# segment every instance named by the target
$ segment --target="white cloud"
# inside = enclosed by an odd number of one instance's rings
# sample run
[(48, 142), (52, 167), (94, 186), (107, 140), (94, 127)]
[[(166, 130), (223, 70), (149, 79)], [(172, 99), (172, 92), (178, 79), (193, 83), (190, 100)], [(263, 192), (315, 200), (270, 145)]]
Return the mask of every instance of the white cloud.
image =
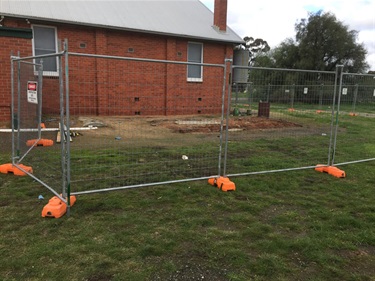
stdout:
[[(370, 65), (372, 70), (375, 70), (375, 0), (369, 0), (287, 0), (281, 1), (269, 0), (255, 1), (233, 0), (228, 0), (228, 24), (240, 37), (249, 36), (266, 39), (272, 48), (279, 44), (285, 39), (290, 37), (294, 38), (295, 34), (294, 24), (300, 19), (308, 17), (308, 12), (315, 12), (321, 9), (325, 12), (330, 12), (335, 15), (337, 19), (349, 27), (349, 30), (358, 30), (358, 43), (364, 43), (368, 52), (367, 61)], [(214, 5), (214, 0), (199, 0), (213, 11)]]

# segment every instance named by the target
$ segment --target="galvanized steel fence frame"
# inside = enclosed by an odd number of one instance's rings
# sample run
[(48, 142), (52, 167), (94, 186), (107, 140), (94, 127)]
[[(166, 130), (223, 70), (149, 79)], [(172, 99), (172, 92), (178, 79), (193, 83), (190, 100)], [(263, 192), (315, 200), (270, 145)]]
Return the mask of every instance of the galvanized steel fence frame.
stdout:
[[(281, 168), (239, 172), (228, 171), (224, 168), (224, 175), (230, 177), (272, 173), (309, 169), (316, 168), (316, 165), (335, 166), (365, 162), (374, 161), (375, 154), (374, 149), (368, 148), (369, 152), (360, 159), (351, 159), (351, 161), (337, 161), (336, 152), (345, 149), (344, 145), (339, 145), (338, 140), (346, 138), (340, 130), (340, 120), (347, 116), (365, 116), (371, 120), (375, 117), (375, 76), (371, 74), (355, 74), (343, 72), (343, 66), (339, 64), (334, 72), (286, 69), (280, 69), (253, 67), (233, 66), (233, 72), (246, 71), (249, 80), (236, 83), (234, 83), (232, 90), (232, 107), (233, 113), (232, 118), (239, 113), (238, 106), (242, 104), (238, 94), (239, 85), (247, 89), (249, 94), (246, 98), (242, 98), (247, 110), (241, 114), (244, 116), (254, 114), (254, 101), (257, 96), (253, 94), (254, 82), (253, 72), (263, 72), (263, 77), (268, 75), (264, 72), (270, 72), (274, 76), (281, 76), (280, 71), (290, 77), (301, 75), (299, 74), (317, 75), (320, 80), (325, 81), (324, 76), (331, 76), (331, 83), (329, 91), (329, 99), (324, 99), (323, 96), (327, 96), (326, 90), (322, 90), (329, 85), (316, 83), (315, 86), (320, 88), (318, 97), (315, 97), (316, 102), (308, 101), (309, 105), (315, 105), (316, 113), (321, 114), (323, 102), (329, 106), (327, 113), (330, 112), (329, 145), (327, 142), (327, 158), (326, 163), (318, 161), (309, 165), (294, 167), (282, 166)], [(299, 107), (303, 101), (297, 99), (295, 93), (295, 88), (298, 86), (292, 82), (289, 84), (273, 85), (265, 80), (261, 86), (266, 89), (262, 99), (268, 103), (272, 97), (272, 89), (279, 87), (284, 88), (291, 88), (291, 93), (284, 96), (284, 111), (291, 115), (296, 114), (306, 114), (313, 113), (313, 111), (304, 107)], [(344, 97), (349, 97), (351, 105), (349, 110), (343, 111), (342, 108)], [(304, 85), (299, 85), (303, 90), (305, 94), (310, 93), (311, 82)], [(366, 145), (372, 147), (375, 143), (375, 141), (361, 136)], [(349, 83), (354, 89), (350, 98), (347, 90), (344, 86)], [(356, 108), (356, 104), (362, 102), (362, 108)], [(226, 166), (229, 162), (230, 158), (225, 160)], [(362, 109), (364, 105), (367, 106), (367, 111)], [(259, 110), (261, 110), (261, 104), (259, 104)], [(229, 134), (229, 143), (231, 134)], [(232, 136), (236, 134), (232, 132)], [(271, 119), (272, 117), (266, 116)]]
[[(67, 44), (65, 41), (64, 46), (64, 50), (58, 53), (35, 56), (22, 57), (18, 54), (17, 56), (11, 56), (11, 97), (12, 139), (12, 165), (45, 187), (68, 206), (67, 212), (69, 215), (70, 209), (70, 196), (69, 175), (70, 171), (69, 154), (69, 142), (66, 141), (66, 136), (63, 128), (69, 127), (68, 76), (68, 63)], [(58, 162), (56, 164), (59, 168), (55, 167), (51, 172), (58, 175), (51, 175), (50, 181), (46, 180), (46, 174), (50, 167), (43, 165), (43, 160), (50, 157), (49, 152), (41, 153), (44, 157), (34, 155), (38, 149), (38, 144), (45, 132), (51, 132), (50, 128), (42, 128), (43, 76), (43, 59), (54, 58), (58, 61), (58, 91), (57, 96), (60, 106), (59, 110), (60, 114), (60, 131), (62, 138), (60, 153), (57, 157)], [(29, 116), (27, 112), (24, 112), (27, 105), (25, 99), (26, 95), (26, 81), (20, 77), (25, 66), (31, 67), (30, 79), (34, 80), (38, 79), (37, 98), (37, 103), (38, 111), (36, 116), (37, 120), (30, 121), (34, 116)], [(30, 134), (36, 134), (32, 144), (26, 144), (26, 140), (30, 137)], [(67, 67), (63, 69), (64, 59)], [(35, 169), (34, 163), (41, 167)], [(26, 135), (21, 137), (22, 133)]]
[(177, 65), (185, 68), (189, 65), (196, 65), (205, 68), (218, 68), (222, 74), (223, 85), (219, 87), (221, 88), (221, 99), (220, 130), (216, 160), (217, 158), (216, 169), (217, 173), (210, 173), (202, 176), (183, 178), (185, 179), (177, 179), (154, 182), (143, 183), (120, 186), (116, 186), (98, 189), (78, 191), (73, 191), (70, 195), (78, 195), (112, 191), (134, 188), (169, 184), (186, 182), (200, 180), (205, 180), (222, 174), (223, 157), (224, 149), (223, 147), (225, 140), (223, 133), (226, 113), (225, 110), (225, 102), (227, 87), (227, 78), (231, 60), (227, 59), (221, 64), (200, 63), (196, 63), (177, 61), (173, 61), (154, 59), (137, 58), (90, 54), (77, 53), (69, 52), (70, 59), (71, 58), (102, 60), (121, 62), (129, 62), (154, 64), (163, 65)]
[[(297, 70), (232, 66), (232, 59), (226, 59), (222, 64), (194, 63), (154, 59), (100, 55), (69, 52), (66, 40), (64, 41), (64, 50), (56, 54), (23, 58), (17, 57), (12, 57), (12, 117), (15, 111), (14, 99), (15, 95), (14, 82), (13, 64), (28, 60), (42, 59), (46, 57), (56, 57), (59, 62), (59, 100), (60, 132), (62, 137), (60, 155), (61, 173), (60, 186), (52, 186), (43, 179), (25, 171), (30, 176), (48, 189), (68, 206), (68, 214), (70, 206), (70, 196), (112, 191), (193, 181), (200, 180), (206, 180), (218, 176), (231, 177), (282, 172), (315, 168), (315, 164), (295, 167), (285, 166), (281, 168), (252, 171), (234, 172), (228, 172), (228, 164), (231, 159), (228, 154), (231, 150), (228, 144), (233, 134), (230, 130), (230, 123), (233, 116), (233, 102), (238, 103), (238, 97), (233, 95), (233, 84), (226, 78), (237, 69), (244, 69), (250, 73), (256, 71), (265, 71), (277, 73), (293, 73), (297, 75), (305, 73), (317, 76), (322, 75), (330, 76), (334, 82), (331, 86), (330, 105), (329, 140), (324, 148), (326, 155), (324, 165), (342, 165), (375, 160), (374, 156), (363, 159), (357, 159), (347, 162), (335, 163), (335, 159), (340, 115), (340, 107), (343, 79), (348, 76), (357, 76), (357, 74), (342, 73), (342, 67), (337, 67), (335, 72)], [(71, 160), (72, 156), (72, 150), (69, 138), (71, 124), (70, 103), (70, 70), (75, 68), (69, 65), (71, 59), (77, 60), (91, 59), (96, 61), (103, 60), (121, 62), (125, 61), (137, 64), (146, 63), (150, 64), (175, 65), (186, 67), (190, 65), (197, 65), (203, 68), (219, 68), (222, 74), (221, 97), (220, 132), (219, 139), (217, 145), (217, 174), (213, 173), (196, 177), (180, 178), (118, 186), (109, 186), (97, 189), (83, 190), (78, 190), (72, 178), (72, 172), (75, 168)], [(24, 157), (19, 158), (17, 152), (17, 130), (12, 126), (12, 163), (22, 171), (21, 163)], [(246, 102), (253, 103), (255, 97), (250, 95)], [(320, 108), (323, 104), (320, 96), (316, 105)], [(295, 107), (293, 94), (290, 106)], [(38, 131), (40, 138), (42, 131), (39, 124)], [(37, 77), (42, 78), (40, 70)], [(373, 79), (373, 75), (368, 75), (369, 79)], [(355, 103), (359, 97), (355, 95)], [(365, 74), (360, 76), (368, 78)], [(267, 98), (271, 97), (267, 93)]]
[[(270, 104), (277, 103), (282, 105), (284, 111), (291, 114), (312, 111), (312, 109), (299, 108), (297, 103), (303, 103), (296, 97), (295, 90), (298, 87), (302, 88), (305, 95), (310, 91), (312, 86), (317, 88), (328, 87), (324, 92), (324, 96), (329, 97), (324, 99), (329, 107), (326, 111), (330, 116), (329, 129), (326, 134), (329, 138), (326, 149), (326, 160), (320, 164), (328, 166), (333, 165), (332, 160), (332, 155), (334, 151), (335, 139), (337, 134), (335, 120), (335, 115), (337, 111), (337, 93), (338, 83), (342, 67), (337, 67), (335, 71), (319, 71), (273, 68), (255, 67), (233, 66), (233, 72), (238, 71), (247, 71), (249, 79), (245, 84), (249, 94), (244, 100), (246, 112), (242, 115), (254, 115), (254, 103), (259, 102), (258, 117), (263, 117), (260, 113), (262, 103)], [(282, 172), (315, 168), (318, 163), (311, 163), (311, 165), (305, 165), (296, 167), (292, 167), (287, 165), (275, 169), (271, 168), (263, 170), (248, 171), (240, 172), (228, 172), (225, 166), (224, 176), (231, 177)], [(304, 81), (305, 85), (297, 85), (291, 81), (301, 76), (305, 77), (301, 80), (308, 80), (305, 76), (316, 76), (320, 80), (324, 81), (325, 79), (329, 81), (330, 85), (325, 85), (320, 82), (315, 85), (310, 85), (311, 81)], [(238, 83), (234, 83), (232, 94), (232, 107), (233, 111), (232, 118), (234, 117), (237, 107), (241, 102), (238, 97)], [(323, 95), (319, 89), (319, 95), (315, 97), (318, 101), (315, 108), (317, 113), (322, 113)], [(260, 95), (254, 94), (254, 87), (263, 88), (265, 92)], [(266, 118), (273, 119), (277, 119), (278, 116), (270, 116), (268, 111)], [(257, 76), (265, 81), (254, 81), (253, 76)], [(278, 92), (277, 98), (272, 96), (272, 92)], [(282, 119), (288, 120), (284, 112), (282, 113)], [(286, 76), (281, 79), (274, 79), (273, 76), (281, 78), (277, 76)], [(270, 81), (266, 81), (266, 76), (271, 76)], [(312, 105), (315, 102), (306, 101)], [(280, 138), (284, 132), (280, 132)], [(276, 101), (281, 98), (282, 102)], [(290, 79), (289, 83), (284, 81)], [(271, 80), (275, 84), (270, 84)], [(260, 73), (253, 75), (252, 73)], [(232, 136), (236, 134), (232, 132)], [(227, 158), (225, 162), (227, 164)]]

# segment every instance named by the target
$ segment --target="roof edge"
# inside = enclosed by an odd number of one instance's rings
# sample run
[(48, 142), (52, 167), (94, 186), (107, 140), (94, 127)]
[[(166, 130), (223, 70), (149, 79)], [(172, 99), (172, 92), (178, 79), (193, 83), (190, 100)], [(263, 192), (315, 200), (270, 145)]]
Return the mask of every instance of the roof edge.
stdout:
[(175, 37), (184, 38), (198, 39), (206, 41), (226, 43), (239, 44), (246, 43), (242, 40), (240, 41), (234, 40), (229, 40), (213, 38), (192, 36), (187, 34), (182, 34), (162, 32), (148, 30), (136, 29), (104, 25), (99, 25), (101, 24), (96, 25), (92, 24), (73, 21), (56, 20), (52, 20), (47, 18), (33, 17), (21, 15), (17, 15), (2, 13), (1, 15), (5, 17), (34, 20), (52, 23), (70, 24), (74, 25), (90, 27), (107, 29), (127, 31), (148, 34), (160, 35), (167, 36), (171, 36)]

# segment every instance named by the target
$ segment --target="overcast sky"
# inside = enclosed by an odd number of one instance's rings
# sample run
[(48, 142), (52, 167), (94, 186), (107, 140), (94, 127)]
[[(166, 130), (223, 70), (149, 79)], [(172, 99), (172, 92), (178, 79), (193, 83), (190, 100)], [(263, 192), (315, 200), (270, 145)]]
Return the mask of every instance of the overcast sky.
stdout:
[[(375, 69), (375, 0), (276, 0), (228, 0), (228, 24), (240, 37), (250, 36), (254, 38), (261, 38), (267, 41), (272, 48), (279, 44), (285, 39), (290, 37), (294, 39), (295, 33), (294, 26), (297, 20), (308, 17), (308, 12), (315, 12), (319, 10), (326, 12), (332, 12), (336, 17), (340, 21), (349, 27), (349, 30), (355, 30), (359, 32), (357, 43), (364, 43), (368, 53), (367, 61), (373, 71)], [(199, 0), (213, 11), (214, 7), (214, 0)]]

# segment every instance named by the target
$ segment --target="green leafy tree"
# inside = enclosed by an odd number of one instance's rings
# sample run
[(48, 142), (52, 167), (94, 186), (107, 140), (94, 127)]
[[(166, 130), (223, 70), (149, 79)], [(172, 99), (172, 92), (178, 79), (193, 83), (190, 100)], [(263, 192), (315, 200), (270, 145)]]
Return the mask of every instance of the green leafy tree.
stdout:
[(359, 73), (364, 73), (369, 66), (366, 62), (366, 57), (367, 51), (362, 43), (357, 43), (358, 32), (354, 30), (349, 30), (349, 27), (338, 21), (334, 15), (330, 13), (323, 13), (320, 11), (316, 13), (310, 13), (308, 18), (299, 20), (295, 26), (296, 33), (295, 40), (291, 38), (286, 39), (269, 53), (273, 67), (292, 68), (328, 71), (334, 71), (337, 65), (343, 65), (346, 72)]
[(260, 38), (255, 39), (252, 37), (245, 36), (244, 39), (245, 43), (241, 45), (237, 46), (237, 49), (248, 50), (249, 52), (249, 65), (252, 66), (258, 57), (265, 53), (267, 53), (270, 49), (270, 47), (266, 41)]
[(299, 52), (299, 60), (297, 64), (299, 68), (319, 70), (326, 70), (331, 71), (335, 69), (337, 65), (344, 65), (345, 71), (354, 72), (364, 72), (368, 67), (366, 60), (366, 56), (367, 52), (363, 44), (356, 43), (358, 32), (354, 30), (349, 30), (349, 27), (338, 21), (334, 15), (330, 13), (323, 13), (320, 11), (316, 13), (310, 13), (308, 19), (302, 19), (295, 25), (296, 35), (296, 41)]
[(288, 38), (283, 41), (280, 45), (271, 51), (271, 55), (272, 59), (271, 60), (273, 63), (273, 67), (282, 68), (286, 68), (293, 69), (298, 68), (298, 63), (300, 60), (299, 48), (291, 38)]

